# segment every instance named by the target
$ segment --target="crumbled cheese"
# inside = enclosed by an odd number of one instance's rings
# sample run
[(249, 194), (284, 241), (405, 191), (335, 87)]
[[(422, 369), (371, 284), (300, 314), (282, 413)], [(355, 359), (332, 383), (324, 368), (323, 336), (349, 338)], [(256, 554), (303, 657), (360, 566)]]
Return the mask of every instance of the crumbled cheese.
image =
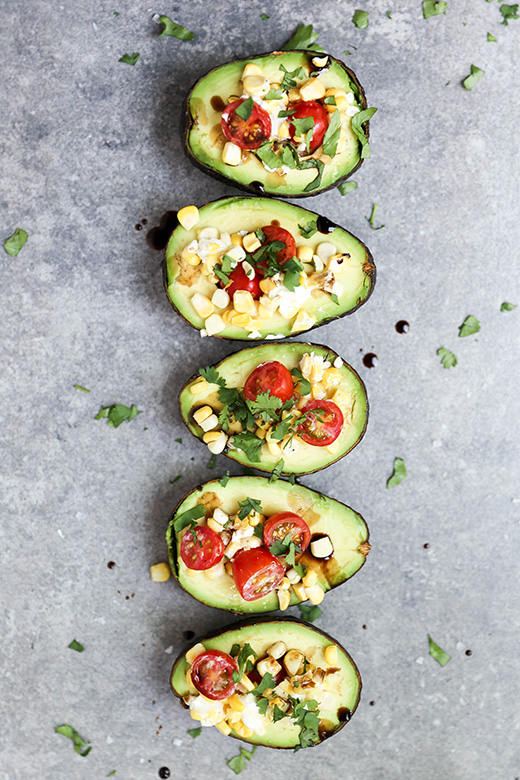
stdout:
[(285, 335), (280, 333), (278, 334), (269, 334), (265, 336), (265, 340), (272, 340), (281, 338), (285, 338)]
[[(250, 332), (248, 336), (249, 339), (260, 339), (262, 338), (262, 334), (257, 330)], [(266, 336), (266, 338), (271, 338), (268, 336)]]
[(343, 363), (343, 361), (341, 357), (339, 356), (334, 360), (333, 364), (334, 368), (339, 369), (342, 367)]
[(195, 713), (200, 716), (200, 725), (204, 727), (209, 726), (213, 726), (222, 721), (225, 717), (223, 700), (209, 700), (199, 694), (199, 696), (189, 696), (189, 707), (191, 713)]
[(311, 296), (311, 291), (301, 285), (297, 287), (292, 292), (282, 285), (278, 285), (268, 293), (270, 299), (276, 302), (276, 306), (283, 317), (289, 319), (293, 317), (303, 305)]
[(241, 701), (244, 705), (244, 709), (241, 714), (241, 718), (244, 725), (258, 735), (262, 735), (266, 733), (265, 721), (265, 717), (260, 714), (256, 703), (256, 699), (252, 694), (248, 694), (245, 696), (241, 697)]

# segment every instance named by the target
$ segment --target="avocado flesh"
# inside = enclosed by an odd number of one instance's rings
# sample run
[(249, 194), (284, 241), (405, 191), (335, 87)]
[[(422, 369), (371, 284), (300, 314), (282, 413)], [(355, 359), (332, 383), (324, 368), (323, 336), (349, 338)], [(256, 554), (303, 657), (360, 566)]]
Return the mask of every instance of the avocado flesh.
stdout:
[[(345, 422), (341, 433), (332, 446), (332, 452), (326, 447), (309, 445), (299, 438), (296, 452), (289, 447), (283, 451), (284, 467), (282, 473), (302, 475), (315, 472), (328, 466), (346, 455), (362, 438), (366, 429), (368, 414), (368, 402), (363, 382), (355, 371), (347, 363), (341, 365), (342, 382), (339, 389), (341, 398), (334, 397), (334, 401), (341, 409)], [(331, 356), (331, 363), (338, 355), (331, 349), (313, 344), (298, 342), (279, 343), (275, 342), (244, 349), (222, 360), (216, 367), (228, 386), (242, 389), (249, 374), (259, 365), (268, 361), (278, 361), (291, 370), (297, 366), (304, 354), (312, 352), (316, 355)], [(208, 404), (218, 412), (223, 407), (218, 398), (218, 386), (212, 383), (204, 392), (193, 395), (189, 389), (200, 378), (196, 375), (182, 388), (179, 398), (180, 409), (183, 420), (193, 435), (202, 440), (203, 432), (194, 420), (192, 414), (198, 407)], [(281, 457), (269, 454), (267, 445), (263, 445), (260, 451), (260, 462), (251, 461), (242, 450), (226, 448), (223, 454), (241, 464), (271, 473)]]
[[(317, 232), (307, 240), (302, 237), (298, 225), (307, 225), (311, 220), (322, 219), (328, 229), (333, 225), (315, 213), (289, 203), (261, 197), (237, 197), (218, 200), (207, 204), (199, 210), (200, 220), (192, 230), (187, 230), (179, 225), (172, 234), (167, 247), (165, 257), (165, 287), (170, 302), (188, 323), (199, 330), (204, 328), (204, 321), (196, 312), (191, 302), (194, 293), (200, 293), (211, 299), (216, 287), (202, 272), (202, 266), (190, 266), (181, 257), (183, 249), (196, 239), (200, 230), (207, 227), (215, 227), (221, 232), (232, 234), (242, 230), (253, 232), (264, 226), (276, 222), (292, 234), (298, 246), (305, 245), (310, 246), (315, 254), (318, 245), (323, 242), (330, 242), (336, 245), (339, 253), (350, 255), (335, 274), (335, 278), (344, 286), (337, 305), (330, 295), (323, 291), (314, 291), (312, 296), (305, 304), (305, 311), (315, 319), (315, 326), (354, 311), (368, 299), (375, 283), (375, 267), (369, 250), (361, 241), (338, 225), (330, 232)], [(268, 319), (259, 319), (258, 331), (263, 339), (270, 334), (279, 337), (291, 336), (292, 320), (287, 320), (278, 312)], [(221, 338), (250, 340), (250, 334), (243, 328), (229, 325), (215, 336)]]
[[(354, 712), (359, 702), (361, 687), (361, 680), (356, 666), (344, 648), (326, 634), (294, 618), (285, 619), (261, 621), (257, 619), (254, 624), (245, 623), (233, 626), (210, 638), (201, 638), (192, 642), (174, 663), (171, 675), (171, 686), (174, 694), (180, 698), (191, 693), (195, 693), (195, 689), (189, 687), (185, 677), (189, 667), (184, 654), (198, 642), (202, 642), (207, 650), (214, 649), (229, 653), (233, 643), (243, 644), (248, 642), (260, 658), (264, 657), (269, 646), (280, 640), (284, 642), (288, 649), (297, 649), (304, 653), (312, 648), (317, 648), (311, 662), (327, 670), (328, 665), (324, 658), (324, 649), (331, 644), (335, 644), (338, 651), (338, 661), (334, 668), (340, 668), (340, 673), (331, 678), (339, 678), (333, 690), (335, 701), (333, 707), (320, 709), (320, 735), (322, 740), (331, 736), (342, 728)], [(243, 741), (268, 747), (291, 749), (299, 744), (299, 729), (290, 718), (284, 718), (275, 723), (268, 721), (265, 735), (254, 735), (245, 739), (232, 730), (230, 735)]]
[[(195, 574), (186, 567), (180, 556), (180, 540), (184, 532), (174, 533), (173, 522), (177, 516), (199, 504), (205, 505), (209, 518), (213, 509), (219, 507), (230, 516), (238, 511), (238, 503), (248, 497), (259, 500), (262, 506), (262, 513), (267, 516), (283, 511), (292, 511), (303, 518), (313, 534), (328, 534), (335, 550), (330, 560), (321, 560), (313, 557), (309, 547), (300, 560), (308, 567), (316, 570), (319, 582), (325, 591), (337, 587), (355, 574), (363, 565), (370, 548), (368, 544), (368, 529), (363, 518), (348, 506), (315, 491), (280, 480), (271, 484), (265, 477), (231, 477), (224, 488), (218, 480), (213, 480), (193, 490), (182, 500), (173, 513), (167, 531), (167, 546), (171, 569), (180, 586), (198, 600), (209, 606), (238, 613), (263, 613), (279, 609), (278, 597), (274, 591), (263, 598), (250, 601), (243, 600), (231, 576), (226, 573), (214, 580), (206, 571), (200, 571)], [(290, 605), (299, 604), (300, 600), (293, 591)]]
[(230, 96), (238, 97), (242, 95), (241, 79), (244, 67), (249, 62), (259, 65), (271, 82), (282, 82), (283, 73), (280, 69), (281, 63), (290, 72), (302, 66), (308, 72), (317, 69), (310, 63), (313, 57), (329, 56), (331, 66), (318, 75), (327, 89), (334, 87), (354, 93), (355, 103), (362, 111), (366, 106), (364, 93), (353, 72), (338, 60), (327, 55), (304, 51), (275, 52), (229, 63), (212, 70), (197, 82), (187, 97), (188, 128), (186, 134), (186, 145), (189, 156), (206, 171), (251, 192), (261, 192), (288, 197), (303, 197), (317, 194), (330, 187), (336, 186), (354, 172), (361, 163), (360, 144), (350, 127), (350, 122), (342, 122), (346, 138), (345, 149), (325, 165), (320, 186), (309, 192), (304, 192), (305, 188), (317, 175), (316, 169), (298, 170), (289, 170), (284, 176), (268, 171), (254, 154), (249, 154), (246, 161), (235, 167), (222, 163), (222, 151), (226, 140), (221, 130), (222, 109), (217, 110), (211, 106), (211, 101), (218, 97), (226, 105)]

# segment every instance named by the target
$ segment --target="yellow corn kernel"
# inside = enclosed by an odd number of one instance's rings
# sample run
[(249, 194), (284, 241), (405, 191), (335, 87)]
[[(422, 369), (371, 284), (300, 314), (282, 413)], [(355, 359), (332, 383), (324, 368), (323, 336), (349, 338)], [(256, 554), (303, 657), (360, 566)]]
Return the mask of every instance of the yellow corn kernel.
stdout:
[(272, 290), (276, 288), (277, 285), (269, 278), (265, 279), (262, 279), (259, 283), (260, 289), (261, 289), (263, 293), (268, 293)]
[(191, 718), (197, 721), (201, 721), (202, 719), (202, 715), (199, 713), (193, 710), (190, 710), (190, 714)]
[(319, 605), (323, 600), (325, 595), (323, 590), (320, 585), (317, 583), (312, 586), (305, 589), (308, 600), (310, 600), (313, 605)]
[(190, 390), (191, 394), (196, 395), (206, 390), (208, 386), (208, 382), (203, 378), (201, 378), (191, 385)]
[(230, 239), (233, 246), (242, 246), (243, 242), (242, 236), (237, 233), (235, 233), (231, 235)]
[(228, 257), (237, 262), (240, 262), (244, 260), (246, 256), (246, 253), (244, 249), (241, 245), (233, 245), (226, 253)]
[(314, 65), (318, 68), (322, 68), (326, 66), (328, 61), (328, 57), (326, 55), (322, 57), (314, 57), (312, 60), (313, 65)]
[(216, 307), (221, 309), (225, 309), (229, 306), (230, 300), (228, 293), (223, 289), (217, 288), (213, 294), (211, 301)]
[(321, 384), (319, 383), (311, 383), (311, 396), (313, 400), (319, 400), (325, 398), (325, 393)]
[(327, 446), (327, 451), (331, 454), (335, 454), (338, 452), (339, 448), (339, 440), (337, 440), (331, 444)]
[(205, 321), (205, 328), (208, 336), (212, 336), (221, 331), (225, 328), (225, 324), (220, 315), (214, 313), (208, 317)]
[(236, 166), (240, 165), (242, 158), (242, 148), (235, 144), (230, 141), (227, 141), (224, 146), (222, 154), (222, 162), (228, 165), (232, 166)]
[(222, 318), (225, 324), (231, 324), (232, 320), (232, 317), (236, 315), (237, 314), (235, 310), (233, 309), (229, 309), (225, 311), (224, 311), (222, 315)]
[(170, 570), (167, 564), (163, 562), (150, 566), (150, 576), (152, 581), (159, 582), (165, 582), (170, 578), (171, 574)]
[(257, 438), (264, 439), (266, 438), (266, 432), (264, 429), (256, 427), (255, 436), (256, 434)]
[(253, 510), (248, 517), (248, 522), (250, 526), (255, 527), (260, 523), (263, 518), (263, 516), (254, 511)]
[(290, 134), (289, 125), (287, 121), (284, 121), (280, 126), (278, 129), (278, 133), (277, 134), (279, 138), (289, 138)]
[(312, 78), (299, 87), (300, 93), (304, 101), (318, 100), (324, 97), (326, 90), (325, 86), (321, 80), (317, 78)]
[(313, 317), (303, 310), (300, 310), (293, 323), (291, 328), (291, 332), (296, 332), (307, 329), (311, 327), (315, 324), (315, 320)]
[(323, 383), (326, 389), (332, 389), (338, 387), (342, 379), (342, 374), (337, 368), (331, 367), (326, 369), (323, 375)]
[(288, 96), (289, 102), (294, 102), (301, 101), (302, 97), (299, 89), (295, 87), (293, 87), (288, 91)]
[(200, 293), (195, 293), (191, 299), (191, 303), (193, 307), (199, 316), (205, 319), (212, 314), (214, 310), (214, 306), (210, 300), (205, 296)]
[(297, 248), (297, 255), (298, 259), (304, 262), (308, 262), (312, 261), (313, 255), (313, 249), (309, 246), (302, 245)]
[(191, 688), (195, 688), (194, 687), (191, 676), (191, 669), (189, 669), (186, 671), (185, 678), (187, 683)]
[(187, 230), (191, 230), (198, 223), (200, 218), (199, 211), (197, 207), (193, 205), (187, 206), (179, 210), (177, 214), (177, 218), (180, 225)]
[(248, 76), (258, 76), (263, 75), (262, 68), (258, 65), (249, 61), (244, 68), (242, 75), (242, 80)]
[(247, 738), (251, 737), (253, 735), (253, 731), (240, 722), (237, 722), (234, 726), (234, 730), (239, 736)]
[(287, 651), (287, 646), (283, 641), (279, 640), (272, 645), (267, 649), (267, 654), (277, 660), (283, 656)]
[(215, 724), (215, 728), (220, 731), (223, 735), (228, 736), (231, 732), (231, 728), (225, 720), (224, 720), (219, 723)]
[(213, 413), (213, 409), (210, 406), (206, 405), (201, 407), (194, 412), (193, 417), (194, 419), (199, 425), (210, 417)]
[(267, 319), (271, 318), (272, 314), (272, 312), (261, 304), (259, 304), (258, 309), (258, 316), (263, 319)]
[(308, 599), (308, 597), (306, 593), (305, 587), (301, 582), (297, 582), (299, 583), (293, 584), (293, 589), (297, 597), (302, 601), (304, 601)]
[(236, 327), (244, 327), (250, 324), (251, 318), (249, 314), (244, 313), (240, 313), (234, 315), (231, 319), (231, 323)]
[(211, 442), (217, 441), (220, 437), (221, 433), (221, 431), (216, 431), (212, 430), (205, 433), (204, 432), (203, 438), (203, 442), (207, 444)]
[(188, 650), (185, 655), (186, 661), (191, 665), (195, 659), (205, 651), (205, 647), (204, 647), (203, 643), (198, 643)]
[(232, 563), (228, 561), (224, 565), (225, 572), (231, 577), (233, 576)]
[(336, 645), (330, 645), (326, 647), (324, 652), (325, 660), (330, 666), (337, 664), (338, 660), (338, 653)]
[(254, 312), (255, 308), (255, 302), (252, 294), (248, 291), (243, 290), (239, 290), (234, 293), (233, 298), (233, 305), (235, 310), (240, 313), (245, 313), (250, 314)]
[(234, 711), (241, 712), (244, 710), (244, 705), (242, 701), (240, 696), (236, 693), (235, 693), (228, 698), (228, 702), (230, 706)]
[(251, 95), (256, 95), (263, 96), (269, 91), (270, 85), (268, 79), (261, 75), (250, 75), (243, 78), (242, 83), (245, 92)]
[(255, 683), (252, 682), (248, 676), (244, 675), (241, 680), (240, 683), (246, 690), (250, 692), (251, 691), (256, 687)]
[(282, 457), (282, 450), (280, 445), (274, 440), (266, 438), (268, 449), (270, 454), (275, 457)]
[(286, 589), (281, 589), (278, 592), (279, 610), (284, 611), (289, 607), (291, 598), (290, 591)]
[(187, 250), (183, 250), (182, 257), (185, 262), (192, 266), (198, 266), (201, 262), (201, 258), (196, 254)]
[(313, 586), (317, 581), (317, 572), (313, 569), (309, 569), (305, 575), (302, 580), (303, 584), (306, 588)]
[(251, 253), (255, 251), (261, 247), (261, 243), (255, 233), (252, 232), (247, 234), (243, 238), (243, 246), (247, 252)]
[(210, 518), (209, 518), (206, 525), (217, 533), (219, 533), (222, 531), (223, 527), (221, 524), (212, 517)]

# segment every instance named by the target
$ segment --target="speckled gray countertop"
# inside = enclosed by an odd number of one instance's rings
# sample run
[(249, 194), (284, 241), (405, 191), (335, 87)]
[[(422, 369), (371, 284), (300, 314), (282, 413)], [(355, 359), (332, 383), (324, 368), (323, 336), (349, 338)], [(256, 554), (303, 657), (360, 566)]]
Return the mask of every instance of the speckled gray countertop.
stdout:
[[(520, 304), (518, 276), (519, 217), (518, 63), (520, 20), (502, 26), (498, 2), (448, 0), (448, 14), (423, 20), (420, 1), (373, 0), (360, 6), (370, 13), (368, 30), (353, 27), (353, 3), (325, 2), (196, 2), (150, 7), (147, 2), (4, 0), (1, 12), (0, 210), (1, 244), (19, 226), (30, 236), (17, 258), (0, 251), (1, 293), (1, 609), (0, 780), (92, 780), (116, 771), (115, 780), (157, 779), (159, 767), (169, 766), (172, 778), (232, 778), (225, 762), (241, 745), (208, 728), (195, 742), (186, 733), (193, 723), (169, 692), (169, 669), (187, 631), (203, 632), (227, 623), (226, 615), (198, 604), (172, 583), (151, 583), (148, 566), (165, 558), (164, 531), (171, 509), (184, 493), (203, 480), (238, 467), (219, 455), (215, 472), (206, 470), (207, 451), (184, 430), (177, 409), (178, 388), (193, 371), (233, 351), (233, 343), (202, 339), (173, 312), (162, 289), (161, 260), (134, 226), (145, 218), (151, 228), (166, 210), (236, 193), (195, 169), (183, 155), (178, 128), (186, 88), (212, 66), (283, 45), (299, 22), (313, 22), (326, 50), (349, 61), (378, 111), (371, 124), (372, 156), (354, 176), (360, 187), (344, 198), (335, 190), (301, 202), (349, 228), (371, 247), (379, 271), (375, 294), (357, 314), (314, 331), (313, 338), (340, 352), (366, 379), (372, 414), (365, 439), (345, 460), (302, 481), (350, 504), (367, 518), (373, 547), (366, 566), (353, 580), (326, 599), (318, 626), (336, 636), (351, 652), (365, 681), (361, 706), (346, 730), (316, 749), (296, 754), (259, 749), (243, 775), (251, 780), (274, 778), (385, 780), (514, 780), (519, 776), (518, 569), (520, 502), (518, 435), (518, 311), (500, 312), (503, 300)], [(101, 404), (136, 403), (143, 414), (115, 430), (94, 418)], [(158, 36), (153, 13), (166, 14), (197, 34), (191, 43)], [(93, 744), (83, 759), (54, 728), (68, 722)], [(409, 478), (390, 491), (385, 487), (396, 455), (405, 459)], [(453, 657), (443, 669), (428, 654), (427, 633)], [(481, 320), (479, 335), (459, 339), (457, 328), (469, 313)], [(470, 93), (459, 84), (475, 63), (486, 75)], [(435, 351), (443, 345), (458, 356), (457, 368), (444, 370)], [(375, 202), (384, 230), (372, 231), (365, 218)], [(118, 62), (123, 53), (141, 52), (135, 68)], [(369, 351), (378, 354), (377, 368), (366, 369), (361, 358)], [(66, 648), (74, 637), (86, 647), (81, 655)], [(393, 327), (402, 318), (411, 324), (402, 336)]]

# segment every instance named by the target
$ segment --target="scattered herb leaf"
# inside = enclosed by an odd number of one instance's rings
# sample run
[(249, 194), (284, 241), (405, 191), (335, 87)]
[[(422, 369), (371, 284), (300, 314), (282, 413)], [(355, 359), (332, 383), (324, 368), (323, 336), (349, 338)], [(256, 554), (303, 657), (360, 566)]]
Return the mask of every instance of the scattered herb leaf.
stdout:
[(77, 640), (73, 639), (68, 646), (69, 649), (74, 650), (80, 653), (84, 652), (84, 646), (80, 644)]
[(503, 17), (502, 25), (508, 26), (508, 19), (519, 19), (518, 10), (519, 6), (518, 4), (510, 5), (506, 4), (502, 4), (499, 9)]
[(284, 460), (282, 457), (278, 462), (273, 470), (269, 479), (269, 484), (276, 482), (280, 477), (283, 471), (284, 465)]
[(90, 393), (90, 390), (84, 387), (77, 384), (74, 384), (74, 388), (82, 391), (86, 393)]
[(352, 21), (358, 29), (363, 29), (367, 28), (369, 23), (368, 12), (361, 10), (355, 10)]
[(374, 230), (378, 230), (384, 228), (385, 226), (384, 224), (380, 224), (382, 225), (375, 227), (374, 222), (375, 215), (377, 208), (377, 204), (373, 204), (372, 209), (370, 216), (370, 217), (365, 216), (365, 218), (369, 223), (372, 229)]
[(260, 419), (266, 422), (277, 419), (279, 410), (280, 410), (283, 404), (281, 399), (267, 391), (259, 393), (254, 401), (250, 400), (246, 401), (248, 407), (254, 415), (258, 415)]
[(116, 404), (106, 407), (101, 407), (94, 420), (107, 419), (108, 421), (108, 425), (115, 428), (119, 427), (125, 420), (129, 422), (135, 418), (139, 413), (143, 413), (134, 404), (130, 407), (120, 404)]
[(256, 688), (255, 688), (250, 692), (256, 697), (262, 696), (266, 689), (273, 689), (277, 686), (274, 677), (267, 671), (262, 677), (261, 681)]
[(269, 700), (265, 697), (260, 698), (256, 700), (256, 705), (260, 713), (261, 714), (265, 715), (267, 711), (267, 708), (269, 704)]
[(335, 156), (340, 135), (341, 125), (340, 112), (336, 109), (329, 120), (329, 125), (323, 139), (323, 153), (331, 158)]
[(332, 302), (333, 301), (336, 305), (340, 305), (340, 301), (337, 295), (333, 293), (331, 295)]
[(205, 507), (201, 504), (197, 504), (196, 506), (180, 514), (176, 519), (173, 524), (175, 532), (178, 533), (186, 527), (205, 515)]
[(201, 735), (202, 729), (202, 727), (195, 727), (197, 728), (190, 729), (186, 732), (194, 739)]
[(284, 712), (277, 704), (275, 704), (272, 717), (273, 722), (277, 723), (276, 722), (286, 717), (289, 717), (288, 713)]
[(230, 474), (229, 470), (220, 478), (219, 483), (222, 487), (226, 487), (228, 483), (230, 478)]
[(116, 772), (116, 770), (114, 770), (108, 774), (107, 773), (107, 777), (110, 777), (115, 776)]
[(270, 18), (267, 14), (263, 13), (262, 13), (260, 18), (264, 21), (268, 20)]
[(387, 481), (386, 485), (388, 489), (389, 489), (401, 483), (407, 476), (405, 464), (403, 459), (395, 457), (394, 461), (393, 472)]
[(139, 59), (140, 55), (138, 52), (133, 52), (131, 55), (126, 53), (120, 58), (119, 58), (118, 62), (121, 62), (132, 66), (136, 66), (135, 65)]
[(251, 96), (245, 100), (235, 109), (235, 113), (242, 119), (246, 122), (250, 117), (254, 106), (254, 102)]
[(433, 16), (442, 14), (446, 15), (447, 3), (442, 0), (435, 2), (435, 0), (423, 0), (422, 4), (423, 16), (425, 20)]
[(363, 124), (369, 120), (376, 112), (378, 108), (371, 107), (355, 114), (351, 121), (351, 128), (362, 146), (361, 153), (361, 159), (367, 159), (371, 157), (371, 153), (367, 136), (363, 127)]
[(247, 497), (243, 501), (238, 503), (241, 508), (238, 514), (240, 520), (244, 519), (250, 514), (254, 512), (261, 514), (262, 512), (262, 507), (260, 501)]
[(289, 482), (291, 485), (295, 485), (297, 481), (297, 478), (295, 474), (293, 472), (289, 477)]
[(208, 367), (199, 369), (199, 373), (208, 383), (213, 384), (217, 384), (221, 386), (225, 386), (225, 381), (220, 376), (217, 370), (213, 365)]
[(64, 736), (71, 740), (73, 744), (75, 752), (84, 757), (91, 751), (91, 747), (84, 749), (89, 743), (82, 738), (77, 731), (67, 724), (63, 724), (55, 728), (55, 732)]
[(386, 16), (390, 19), (392, 19), (392, 17), (390, 11), (387, 10), (386, 12)]
[(323, 48), (319, 45), (315, 45), (319, 34), (313, 30), (313, 25), (308, 25), (300, 24), (292, 36), (282, 48), (282, 51), (287, 51), (295, 49), (310, 49), (314, 51), (322, 52)]
[(296, 752), (300, 749), (308, 747), (317, 743), (320, 740), (318, 731), (319, 725), (319, 712), (317, 700), (309, 700), (299, 701), (297, 698), (289, 697), (293, 707), (291, 718), (300, 726), (299, 745), (295, 747), (294, 752)]
[(266, 95), (265, 94), (264, 100), (268, 101), (271, 100), (281, 100), (283, 96), (283, 90), (281, 89), (270, 89)]
[(299, 231), (301, 236), (305, 238), (309, 238), (313, 236), (317, 231), (317, 218), (315, 219), (311, 219), (306, 225), (298, 224)]
[(497, 42), (497, 38), (492, 35), (492, 34), (488, 32), (487, 35), (487, 41), (490, 42)]
[(504, 302), (501, 304), (500, 311), (502, 312), (507, 311), (511, 311), (517, 308), (517, 305), (509, 302)]
[(176, 438), (175, 441), (176, 442), (182, 444), (182, 438), (178, 437), (180, 438)]
[(449, 369), (456, 366), (458, 361), (454, 353), (443, 347), (442, 347), (437, 350), (437, 354), (441, 357), (442, 364), (445, 369)]
[(478, 319), (472, 315), (468, 315), (460, 327), (459, 328), (459, 337), (464, 337), (469, 336), (480, 331), (480, 323)]
[(171, 484), (175, 484), (178, 480), (180, 480), (182, 475), (178, 474), (174, 479), (169, 480), (170, 485)]
[(448, 663), (451, 657), (436, 644), (432, 639), (430, 635), (428, 635), (429, 649), (429, 654), (443, 667)]
[(233, 671), (233, 680), (235, 683), (239, 683), (245, 673), (252, 671), (254, 664), (251, 658), (256, 659), (258, 656), (251, 646), (247, 642), (242, 646), (235, 644), (233, 645), (231, 654), (236, 660), (238, 667), (238, 671)]
[(485, 75), (485, 71), (476, 66), (472, 64), (471, 67), (471, 74), (465, 78), (462, 82), (463, 87), (468, 91), (472, 89), (481, 79)]
[(338, 187), (339, 193), (343, 196), (357, 189), (358, 185), (357, 181), (348, 181), (339, 185)]
[(205, 467), (210, 470), (215, 468), (216, 462), (216, 455), (212, 453), (208, 462)]
[(319, 606), (303, 603), (297, 605), (300, 612), (301, 617), (305, 620), (309, 622), (313, 622), (319, 618), (322, 614), (322, 611)]
[(16, 228), (13, 234), (5, 240), (4, 247), (5, 251), (11, 256), (17, 256), (27, 241), (28, 235), (26, 231), (20, 228)]
[(253, 433), (248, 431), (234, 435), (232, 441), (234, 447), (242, 451), (251, 462), (260, 462), (260, 450), (264, 442)]
[(159, 37), (160, 39), (165, 35), (173, 37), (182, 40), (194, 40), (195, 35), (182, 26), (174, 22), (168, 16), (160, 16), (159, 21), (165, 26)]
[(250, 752), (244, 748), (240, 748), (240, 755), (235, 756), (228, 760), (226, 762), (230, 769), (236, 774), (240, 774), (245, 768), (246, 764), (246, 760), (250, 760), (254, 754), (257, 746), (255, 745)]

